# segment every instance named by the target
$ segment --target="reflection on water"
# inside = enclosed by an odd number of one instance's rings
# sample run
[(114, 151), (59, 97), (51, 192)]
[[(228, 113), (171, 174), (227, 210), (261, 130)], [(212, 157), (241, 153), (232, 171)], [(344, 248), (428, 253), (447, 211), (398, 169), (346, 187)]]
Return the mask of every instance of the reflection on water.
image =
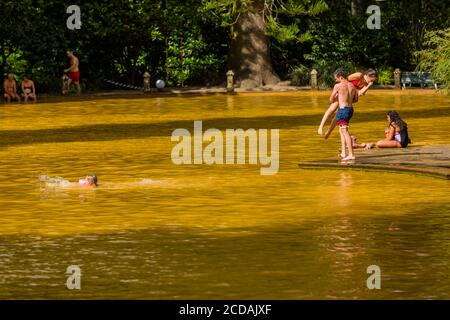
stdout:
[[(449, 298), (448, 265), (449, 251), (439, 245), (446, 240), (438, 234), (449, 234), (448, 226), (432, 227), (434, 221), (441, 219), (436, 209), (431, 212), (417, 212), (410, 215), (408, 219), (395, 219), (398, 228), (395, 232), (389, 228), (393, 217), (388, 215), (356, 217), (341, 215), (308, 221), (288, 227), (263, 227), (253, 228), (250, 234), (246, 228), (236, 228), (224, 234), (208, 232), (202, 229), (188, 228), (178, 225), (101, 235), (76, 235), (61, 237), (26, 236), (2, 238), (0, 243), (2, 286), (9, 288), (1, 293), (2, 298), (20, 297), (51, 298), (114, 298), (118, 297), (149, 298), (247, 298), (301, 299), (322, 298)], [(64, 288), (65, 280), (64, 269), (71, 264), (80, 265), (83, 273), (81, 292), (71, 292)], [(366, 268), (373, 263), (381, 266), (383, 273), (381, 291), (371, 292), (365, 288)]]
[[(327, 94), (264, 94), (199, 96), (121, 100), (100, 100), (19, 106), (10, 105), (0, 108), (0, 174), (3, 178), (0, 184), (0, 298), (263, 298), (298, 299), (321, 298), (449, 298), (450, 218), (449, 181), (407, 174), (326, 170), (299, 170), (296, 162), (337, 155), (340, 144), (337, 134), (326, 141), (316, 135), (316, 126), (327, 105)], [(250, 165), (174, 166), (170, 159), (171, 148), (170, 133), (177, 128), (192, 130), (193, 120), (203, 120), (203, 128), (280, 128), (280, 172), (274, 176), (259, 176), (259, 167)], [(408, 123), (415, 144), (448, 144), (449, 105), (447, 97), (430, 95), (396, 95), (373, 92), (358, 103), (351, 132), (364, 141), (374, 141), (383, 137), (386, 111), (395, 107)], [(67, 265), (80, 265), (82, 272), (82, 291), (74, 292), (65, 289)], [(377, 264), (382, 269), (382, 290), (370, 291), (366, 288), (367, 266)], [(88, 172), (95, 172), (99, 178), (99, 188), (74, 188), (69, 185)]]
[(340, 173), (339, 177), (339, 192), (336, 193), (336, 200), (335, 200), (338, 205), (342, 207), (347, 207), (352, 205), (351, 201), (352, 195), (351, 196), (352, 188), (351, 190), (353, 176), (351, 174), (347, 173)]

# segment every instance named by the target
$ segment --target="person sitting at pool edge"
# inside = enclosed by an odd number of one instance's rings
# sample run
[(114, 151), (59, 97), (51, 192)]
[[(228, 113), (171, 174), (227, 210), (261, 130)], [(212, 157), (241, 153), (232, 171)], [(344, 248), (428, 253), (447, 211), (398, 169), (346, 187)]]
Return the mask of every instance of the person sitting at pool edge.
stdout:
[(29, 98), (35, 101), (36, 103), (37, 99), (34, 82), (33, 82), (27, 74), (26, 73), (23, 77), (23, 80), (21, 85), (22, 91), (23, 92), (22, 95), (24, 99), (24, 102), (27, 103)]
[(20, 101), (20, 97), (17, 93), (17, 84), (13, 74), (12, 72), (8, 73), (7, 78), (3, 83), (4, 93), (5, 102), (11, 103), (10, 102), (16, 99), (19, 103)]
[(92, 174), (87, 176), (83, 179), (80, 179), (78, 183), (80, 186), (87, 187), (94, 187), (94, 188), (98, 186), (98, 182), (97, 177), (95, 174)]
[(406, 148), (411, 142), (408, 132), (407, 124), (403, 121), (399, 115), (395, 110), (392, 110), (387, 113), (387, 119), (389, 124), (385, 132), (386, 138), (375, 143), (368, 144), (366, 148), (370, 149), (374, 147), (383, 148)]

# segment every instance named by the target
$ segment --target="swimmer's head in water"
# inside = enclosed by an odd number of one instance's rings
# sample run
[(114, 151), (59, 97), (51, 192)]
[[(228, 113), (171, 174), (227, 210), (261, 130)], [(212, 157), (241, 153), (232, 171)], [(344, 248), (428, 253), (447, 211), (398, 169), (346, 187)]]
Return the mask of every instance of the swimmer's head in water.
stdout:
[(89, 183), (89, 185), (93, 186), (97, 186), (98, 184), (97, 176), (94, 174), (90, 174), (92, 175), (88, 175), (86, 178)]

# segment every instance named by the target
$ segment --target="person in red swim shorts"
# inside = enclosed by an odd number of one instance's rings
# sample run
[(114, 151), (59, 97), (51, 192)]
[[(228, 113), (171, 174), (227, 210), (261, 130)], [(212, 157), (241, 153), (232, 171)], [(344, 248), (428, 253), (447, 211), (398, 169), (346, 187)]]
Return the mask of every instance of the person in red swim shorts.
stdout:
[(72, 83), (74, 83), (77, 89), (77, 95), (79, 96), (81, 95), (80, 78), (79, 63), (79, 59), (75, 56), (73, 51), (69, 50), (67, 52), (67, 56), (70, 58), (71, 62), (71, 66), (67, 69), (64, 70), (65, 73), (68, 73), (68, 79), (69, 77), (68, 84), (69, 88)]

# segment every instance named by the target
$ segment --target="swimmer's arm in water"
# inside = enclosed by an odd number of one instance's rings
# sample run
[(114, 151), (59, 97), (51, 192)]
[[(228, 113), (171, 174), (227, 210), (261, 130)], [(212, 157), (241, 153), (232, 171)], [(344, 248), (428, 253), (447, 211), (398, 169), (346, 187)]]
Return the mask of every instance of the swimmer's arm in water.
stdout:
[(75, 185), (85, 187), (91, 187), (93, 188), (98, 187), (94, 184), (91, 184), (87, 179), (80, 179), (77, 184), (76, 182)]

